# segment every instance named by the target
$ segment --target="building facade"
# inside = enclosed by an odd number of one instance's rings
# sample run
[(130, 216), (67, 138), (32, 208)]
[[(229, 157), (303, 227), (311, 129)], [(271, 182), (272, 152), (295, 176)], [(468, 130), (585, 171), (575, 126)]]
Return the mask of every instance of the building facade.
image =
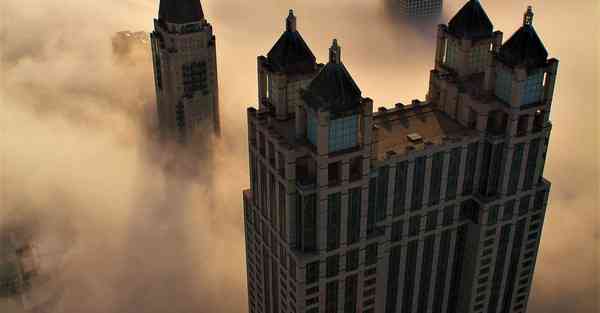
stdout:
[(401, 14), (409, 16), (432, 16), (441, 14), (443, 9), (443, 0), (393, 0), (394, 4), (398, 9)]
[[(448, 24), (439, 26), (434, 68), (431, 72), (427, 100), (373, 111), (373, 101), (363, 96), (343, 62), (340, 45), (334, 39), (326, 66), (317, 64), (296, 29), (295, 16), (289, 14), (286, 31), (267, 57), (259, 57), (259, 108), (248, 108), (250, 171), (250, 189), (243, 192), (245, 224), (249, 312), (256, 313), (410, 313), (522, 313), (526, 311), (546, 208), (550, 183), (542, 177), (551, 126), (549, 119), (558, 61), (550, 58), (533, 27), (533, 12), (528, 8), (521, 28), (504, 44), (478, 1), (469, 1)], [(283, 62), (274, 57), (284, 55), (286, 67), (273, 66)]]
[(219, 101), (217, 73), (216, 42), (212, 27), (205, 18), (200, 0), (162, 0), (160, 4), (158, 19), (154, 20), (154, 30), (151, 34), (151, 38), (157, 100), (157, 107), (159, 126), (162, 137), (184, 143), (220, 134)]

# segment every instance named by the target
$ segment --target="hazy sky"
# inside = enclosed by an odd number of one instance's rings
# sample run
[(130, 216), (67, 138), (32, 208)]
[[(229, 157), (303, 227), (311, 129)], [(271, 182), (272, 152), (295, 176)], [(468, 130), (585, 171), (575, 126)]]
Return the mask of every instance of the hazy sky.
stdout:
[[(216, 33), (224, 142), (219, 143), (213, 184), (168, 175), (161, 170), (173, 151), (162, 151), (152, 143), (156, 122), (151, 63), (147, 55), (140, 55), (132, 64), (116, 64), (111, 55), (110, 37), (119, 30), (150, 30), (158, 7), (154, 0), (105, 1), (57, 0), (3, 0), (0, 4), (0, 158), (0, 226), (16, 210), (24, 210), (41, 219), (40, 237), (68, 239), (62, 273), (49, 288), (62, 290), (66, 312), (114, 313), (139, 312), (246, 312), (246, 302), (241, 190), (248, 187), (246, 132), (246, 107), (257, 103), (256, 55), (266, 54), (282, 31), (288, 8), (295, 8), (299, 29), (319, 60), (324, 62), (332, 38), (340, 39), (343, 60), (365, 95), (371, 97), (378, 106), (424, 97), (434, 54), (432, 40), (434, 25), (408, 26), (392, 18), (382, 0), (203, 0), (204, 10)], [(534, 25), (550, 53), (561, 61), (552, 115), (553, 130), (545, 175), (553, 185), (530, 305), (530, 312), (594, 312), (598, 290), (598, 201), (599, 187), (598, 140), (599, 35), (597, 23), (600, 13), (597, 0), (482, 1), (496, 28), (504, 31), (505, 40), (520, 26), (526, 5), (534, 5)], [(455, 0), (446, 2), (445, 20), (465, 2)]]

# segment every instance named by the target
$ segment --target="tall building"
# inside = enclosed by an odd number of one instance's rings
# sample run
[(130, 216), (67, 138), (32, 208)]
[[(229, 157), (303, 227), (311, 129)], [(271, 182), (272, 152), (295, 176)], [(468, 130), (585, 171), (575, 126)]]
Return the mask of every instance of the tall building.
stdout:
[[(545, 213), (550, 183), (542, 177), (551, 126), (549, 119), (558, 61), (550, 58), (534, 29), (531, 7), (527, 10), (521, 27), (505, 44), (478, 1), (469, 1), (448, 24), (439, 26), (434, 68), (431, 72), (427, 99), (373, 112), (373, 101), (364, 96), (344, 64), (340, 45), (334, 40), (326, 66), (316, 65), (313, 57), (294, 27), (289, 27), (268, 56), (259, 58), (259, 109), (248, 108), (250, 189), (243, 192), (245, 223), (249, 312), (254, 313), (380, 313), (522, 313), (526, 311)], [(284, 68), (273, 66), (281, 55), (287, 56)], [(291, 14), (287, 24), (295, 26), (295, 19)]]
[(200, 0), (161, 0), (158, 17), (154, 22), (154, 30), (151, 35), (159, 126), (163, 138), (171, 138), (183, 143), (189, 142), (196, 139), (202, 139), (214, 135), (219, 135), (220, 131), (218, 85), (217, 74), (216, 41), (212, 27), (205, 18)]
[(443, 0), (391, 0), (398, 9), (401, 14), (408, 16), (429, 16), (438, 15), (442, 13), (443, 5)]

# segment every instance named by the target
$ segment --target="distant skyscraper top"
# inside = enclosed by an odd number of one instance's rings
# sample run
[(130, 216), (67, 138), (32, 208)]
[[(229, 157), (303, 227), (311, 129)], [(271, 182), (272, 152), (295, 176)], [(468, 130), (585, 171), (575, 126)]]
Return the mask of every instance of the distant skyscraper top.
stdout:
[(202, 143), (199, 147), (205, 148), (204, 140), (213, 136), (219, 136), (220, 131), (216, 46), (216, 39), (212, 27), (205, 18), (200, 0), (161, 0), (158, 16), (154, 23), (155, 28), (151, 35), (157, 102), (157, 111), (159, 126), (163, 139), (173, 139), (181, 143)]
[(391, 0), (397, 5), (399, 9), (399, 13), (408, 16), (431, 16), (438, 15), (442, 12), (443, 4), (443, 0)]
[(166, 1), (160, 1), (159, 14), (159, 19), (169, 23), (180, 24), (193, 23), (204, 19), (204, 14), (200, 0), (170, 0)]

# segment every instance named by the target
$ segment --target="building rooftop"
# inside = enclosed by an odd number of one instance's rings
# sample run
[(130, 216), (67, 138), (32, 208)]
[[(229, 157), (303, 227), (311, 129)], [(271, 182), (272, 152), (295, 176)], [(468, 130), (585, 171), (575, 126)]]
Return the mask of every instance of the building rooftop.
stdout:
[(169, 23), (178, 24), (182, 24), (198, 22), (205, 18), (200, 0), (161, 0), (159, 8), (159, 20)]
[(531, 6), (530, 6), (525, 14), (524, 19), (523, 26), (512, 35), (509, 40), (502, 45), (499, 52), (499, 58), (508, 65), (513, 66), (523, 65), (527, 67), (535, 67), (543, 65), (546, 61), (548, 57), (548, 53), (544, 45), (535, 30), (532, 23), (533, 19), (533, 12)]
[(477, 39), (493, 36), (493, 25), (482, 6), (481, 5), (478, 0), (469, 0), (450, 21), (448, 25), (449, 32), (460, 38)]
[(297, 30), (296, 25), (296, 18), (293, 14), (291, 10), (286, 21), (286, 30), (268, 53), (267, 58), (269, 63), (275, 70), (290, 73), (304, 73), (314, 71), (316, 64), (316, 58), (305, 41)]
[(361, 91), (344, 65), (341, 61), (341, 49), (335, 39), (330, 50), (330, 60), (311, 83), (304, 93), (304, 98), (308, 105), (312, 107), (316, 110), (327, 110), (335, 113), (348, 111), (356, 109), (360, 104), (362, 100)]
[(392, 152), (400, 155), (412, 150), (420, 150), (429, 146), (460, 141), (465, 137), (471, 137), (476, 136), (479, 132), (467, 128), (459, 124), (444, 113), (433, 108), (431, 104), (418, 104), (408, 107), (395, 109), (374, 114), (374, 126), (373, 135), (376, 154), (376, 159), (384, 159), (387, 154)]

